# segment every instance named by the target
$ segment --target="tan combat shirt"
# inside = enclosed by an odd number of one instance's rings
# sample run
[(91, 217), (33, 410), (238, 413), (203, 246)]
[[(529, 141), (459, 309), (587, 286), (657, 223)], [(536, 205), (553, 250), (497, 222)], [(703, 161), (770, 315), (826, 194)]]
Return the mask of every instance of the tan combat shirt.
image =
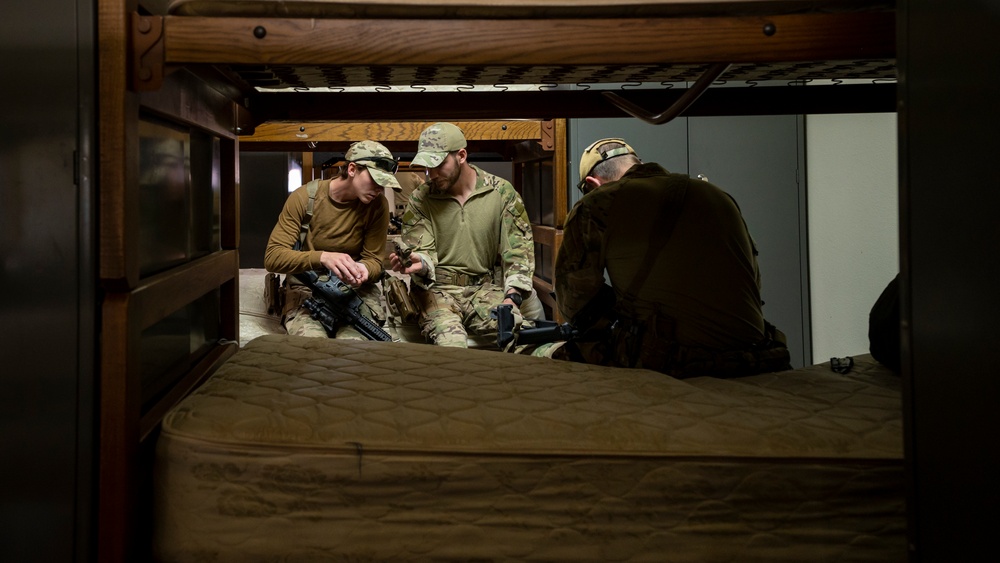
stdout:
[(308, 195), (306, 186), (299, 187), (288, 197), (269, 238), (265, 253), (265, 268), (271, 272), (287, 274), (324, 269), (319, 259), (323, 251), (346, 253), (368, 268), (370, 282), (378, 281), (383, 273), (382, 257), (385, 253), (389, 219), (388, 201), (384, 197), (380, 197), (367, 204), (357, 200), (344, 203), (335, 202), (329, 195), (330, 180), (320, 180), (316, 195), (311, 223), (302, 251), (293, 250), (294, 244), (298, 241), (301, 223), (306, 217)]

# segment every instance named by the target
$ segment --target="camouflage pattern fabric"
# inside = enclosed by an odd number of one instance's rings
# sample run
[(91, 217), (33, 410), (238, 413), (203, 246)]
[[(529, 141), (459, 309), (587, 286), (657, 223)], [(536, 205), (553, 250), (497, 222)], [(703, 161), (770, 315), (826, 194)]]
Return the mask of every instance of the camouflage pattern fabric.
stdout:
[(444, 122), (439, 122), (428, 127), (422, 132), (418, 141), (418, 151), (412, 160), (412, 164), (433, 168), (439, 166), (450, 152), (464, 148), (468, 145), (462, 130), (452, 123)]
[[(286, 290), (286, 302), (292, 300), (293, 306), (285, 306), (288, 311), (284, 316), (283, 324), (288, 334), (297, 336), (318, 337), (330, 337), (321, 322), (313, 318), (308, 310), (300, 304), (313, 295), (307, 287), (299, 285), (293, 285)], [(359, 313), (374, 321), (381, 326), (385, 320), (384, 307), (381, 300), (381, 290), (377, 284), (365, 284), (360, 288), (354, 289), (362, 301)], [(336, 339), (355, 340), (367, 340), (367, 338), (348, 324), (342, 323), (337, 326)]]
[[(523, 202), (510, 183), (473, 165), (477, 175), (476, 187), (464, 205), (460, 205), (449, 195), (431, 192), (431, 184), (423, 184), (412, 193), (403, 220), (401, 239), (405, 246), (420, 254), (427, 268), (426, 276), (411, 276), (411, 293), (418, 308), (422, 310), (420, 322), (423, 334), (437, 345), (466, 346), (466, 334), (482, 335), (496, 332), (495, 320), (490, 319), (489, 310), (502, 302), (506, 288), (517, 288), (526, 293), (531, 291), (534, 266), (534, 246), (531, 228)], [(492, 278), (499, 258), (502, 279), (478, 283)], [(438, 281), (438, 274), (450, 281), (469, 280), (470, 286)]]
[[(490, 310), (500, 304), (504, 299), (504, 289), (488, 282), (477, 286), (458, 286), (437, 284), (431, 289), (412, 286), (411, 294), (417, 306), (422, 312), (419, 320), (422, 334), (430, 341), (437, 345), (457, 347), (467, 347), (467, 336), (471, 334), (481, 336), (496, 335), (496, 321), (490, 318)], [(524, 320), (516, 307), (514, 311), (515, 327), (519, 327)]]
[(426, 288), (435, 282), (434, 272), (439, 269), (474, 277), (491, 272), (499, 255), (504, 278), (503, 285), (531, 292), (534, 267), (534, 246), (530, 222), (520, 196), (509, 182), (472, 165), (477, 174), (476, 187), (464, 206), (460, 206), (449, 195), (433, 193), (430, 184), (423, 184), (411, 194), (407, 209), (402, 218), (402, 240), (405, 246), (424, 257), (428, 272), (427, 276), (414, 276), (413, 281)]

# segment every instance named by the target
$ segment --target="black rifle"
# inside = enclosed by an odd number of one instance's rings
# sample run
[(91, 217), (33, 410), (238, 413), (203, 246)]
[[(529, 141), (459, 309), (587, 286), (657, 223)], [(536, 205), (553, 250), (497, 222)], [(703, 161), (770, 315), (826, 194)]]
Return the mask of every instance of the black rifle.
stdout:
[(497, 345), (501, 350), (505, 350), (509, 343), (515, 340), (517, 344), (532, 344), (543, 343), (573, 339), (579, 334), (578, 330), (568, 323), (559, 324), (553, 321), (541, 320), (535, 320), (533, 328), (520, 329), (515, 335), (514, 330), (514, 319), (512, 309), (513, 305), (507, 304), (501, 304), (491, 310), (491, 317), (497, 320)]
[(379, 326), (359, 312), (362, 301), (355, 291), (331, 272), (322, 277), (313, 270), (292, 275), (311, 289), (314, 296), (303, 303), (315, 319), (319, 321), (330, 334), (334, 334), (338, 323), (349, 324), (369, 340), (392, 341), (392, 337)]
[(613, 289), (605, 284), (601, 288), (593, 300), (579, 312), (576, 318), (582, 323), (580, 327), (567, 323), (558, 323), (546, 320), (533, 320), (535, 327), (522, 329), (514, 333), (514, 320), (512, 310), (513, 305), (501, 304), (491, 310), (491, 318), (497, 319), (497, 346), (504, 351), (513, 340), (517, 344), (535, 344), (562, 341), (599, 341), (607, 339), (618, 321), (612, 312), (616, 299)]

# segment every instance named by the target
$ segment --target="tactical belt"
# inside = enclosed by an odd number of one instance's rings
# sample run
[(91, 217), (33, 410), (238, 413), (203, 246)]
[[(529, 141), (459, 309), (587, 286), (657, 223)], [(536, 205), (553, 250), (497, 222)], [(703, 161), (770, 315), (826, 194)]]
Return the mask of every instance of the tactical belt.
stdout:
[(487, 282), (492, 282), (492, 275), (489, 273), (478, 275), (473, 275), (451, 272), (440, 270), (435, 270), (435, 281), (439, 284), (461, 286), (477, 286)]
[(657, 371), (679, 378), (707, 375), (717, 377), (735, 377), (791, 369), (785, 335), (765, 320), (765, 335), (762, 341), (743, 350), (717, 350), (679, 345), (676, 341), (673, 323), (668, 317), (655, 315), (644, 322), (626, 317), (620, 318), (612, 337), (614, 360), (618, 366), (640, 367)]

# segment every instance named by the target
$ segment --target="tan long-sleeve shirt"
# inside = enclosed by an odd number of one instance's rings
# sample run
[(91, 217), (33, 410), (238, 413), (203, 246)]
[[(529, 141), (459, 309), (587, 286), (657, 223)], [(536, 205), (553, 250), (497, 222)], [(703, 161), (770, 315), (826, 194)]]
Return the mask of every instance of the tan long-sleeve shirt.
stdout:
[(382, 261), (388, 232), (389, 214), (387, 199), (380, 197), (367, 204), (357, 200), (345, 203), (335, 202), (329, 195), (330, 180), (320, 180), (314, 203), (313, 214), (308, 233), (302, 251), (293, 250), (295, 242), (299, 239), (300, 227), (307, 214), (308, 195), (306, 186), (299, 187), (288, 197), (269, 238), (265, 253), (264, 267), (271, 272), (288, 274), (323, 268), (320, 258), (323, 251), (345, 253), (366, 266), (371, 283), (378, 280), (384, 271)]

